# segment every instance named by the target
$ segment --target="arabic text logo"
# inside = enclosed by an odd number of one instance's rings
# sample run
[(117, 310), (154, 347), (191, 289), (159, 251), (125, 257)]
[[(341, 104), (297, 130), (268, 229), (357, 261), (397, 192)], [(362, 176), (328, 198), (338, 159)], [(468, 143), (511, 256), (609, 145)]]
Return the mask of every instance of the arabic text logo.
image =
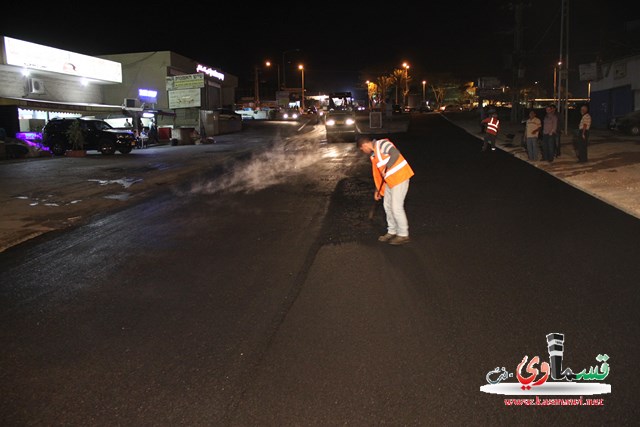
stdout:
[[(564, 334), (558, 333), (551, 333), (546, 336), (549, 361), (544, 361), (537, 355), (531, 358), (526, 354), (516, 366), (515, 373), (509, 371), (504, 367), (497, 367), (486, 374), (487, 385), (480, 387), (480, 391), (496, 394), (512, 395), (531, 394), (580, 395), (605, 394), (611, 392), (611, 386), (601, 382), (610, 374), (609, 356), (605, 354), (598, 354), (595, 358), (600, 366), (592, 366), (575, 374), (570, 368), (563, 369), (564, 345)], [(507, 381), (515, 376), (517, 382)]]

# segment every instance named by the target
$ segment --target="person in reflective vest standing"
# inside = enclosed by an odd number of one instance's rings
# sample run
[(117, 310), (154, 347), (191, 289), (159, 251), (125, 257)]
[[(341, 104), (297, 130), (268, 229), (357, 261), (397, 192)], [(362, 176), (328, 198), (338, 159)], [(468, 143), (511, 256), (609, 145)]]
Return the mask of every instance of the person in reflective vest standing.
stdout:
[(486, 151), (490, 145), (492, 151), (495, 151), (495, 145), (500, 123), (497, 112), (495, 110), (491, 112), (490, 116), (481, 121), (485, 133), (483, 146), (481, 151)]
[(382, 198), (387, 222), (387, 233), (379, 237), (378, 240), (393, 245), (402, 245), (409, 242), (409, 225), (404, 206), (404, 202), (408, 191), (410, 179), (415, 173), (406, 160), (394, 144), (388, 139), (374, 140), (365, 136), (359, 136), (357, 143), (358, 148), (364, 153), (370, 156), (374, 181), (376, 188), (374, 195), (376, 202)]

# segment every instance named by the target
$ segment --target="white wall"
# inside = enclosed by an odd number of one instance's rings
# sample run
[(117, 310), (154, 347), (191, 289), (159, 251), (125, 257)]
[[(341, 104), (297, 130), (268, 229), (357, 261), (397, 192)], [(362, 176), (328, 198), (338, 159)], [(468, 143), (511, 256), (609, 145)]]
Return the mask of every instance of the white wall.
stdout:
[(640, 90), (640, 56), (636, 56), (618, 60), (608, 63), (602, 65), (602, 79), (592, 82), (591, 89), (593, 91), (607, 90), (612, 88), (630, 85), (634, 91)]
[(25, 98), (48, 101), (61, 102), (90, 103), (102, 104), (103, 101), (101, 85), (91, 84), (87, 86), (81, 85), (79, 78), (65, 79), (59, 79), (54, 77), (50, 74), (32, 72), (29, 78), (34, 78), (43, 81), (44, 90), (42, 94), (30, 93), (26, 90), (28, 77), (23, 76), (21, 72), (0, 72), (0, 97)]

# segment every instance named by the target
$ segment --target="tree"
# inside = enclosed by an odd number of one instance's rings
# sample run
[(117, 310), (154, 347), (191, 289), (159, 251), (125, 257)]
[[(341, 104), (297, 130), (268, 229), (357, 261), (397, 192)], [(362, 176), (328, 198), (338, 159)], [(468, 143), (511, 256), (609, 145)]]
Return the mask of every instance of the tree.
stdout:
[(472, 104), (475, 99), (476, 89), (473, 81), (469, 81), (471, 82), (466, 82), (462, 83), (459, 87), (460, 92), (459, 103), (464, 105), (468, 101)]
[(379, 76), (376, 83), (377, 84), (380, 96), (380, 104), (385, 105), (387, 97), (387, 93), (390, 88), (394, 83), (394, 78), (391, 76)]
[(79, 120), (74, 120), (71, 124), (66, 132), (68, 138), (73, 150), (80, 151), (84, 149), (84, 135), (82, 130), (81, 125)]
[(436, 104), (438, 106), (439, 106), (443, 103), (445, 94), (447, 89), (443, 86), (437, 86), (433, 84), (432, 83), (431, 88), (435, 98)]
[(437, 105), (439, 107), (444, 103), (448, 91), (460, 87), (460, 83), (448, 73), (444, 73), (442, 74), (437, 74), (433, 75), (428, 79)]

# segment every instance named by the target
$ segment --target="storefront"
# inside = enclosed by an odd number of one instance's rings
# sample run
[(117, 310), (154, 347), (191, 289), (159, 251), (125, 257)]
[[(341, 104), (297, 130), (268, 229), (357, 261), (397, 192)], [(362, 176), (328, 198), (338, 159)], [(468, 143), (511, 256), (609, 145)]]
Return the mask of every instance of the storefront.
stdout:
[(106, 102), (114, 104), (121, 102), (132, 112), (138, 111), (138, 116), (145, 116), (152, 112), (171, 112), (171, 115), (156, 113), (153, 118), (162, 136), (170, 134), (172, 139), (187, 140), (183, 135), (190, 135), (195, 132), (202, 138), (210, 137), (222, 133), (237, 131), (241, 129), (241, 125), (227, 123), (224, 115), (219, 112), (226, 108), (233, 109), (237, 78), (212, 67), (170, 51), (155, 51), (101, 56), (101, 58), (116, 61), (123, 66), (123, 81), (121, 85), (109, 89), (104, 95)]
[(118, 105), (107, 105), (103, 99), (103, 86), (119, 85), (122, 81), (122, 69), (119, 63), (3, 36), (2, 40), (3, 54), (0, 69), (0, 127), (4, 128), (7, 136), (37, 141), (46, 122), (54, 117), (75, 117), (122, 112), (122, 107)]
[[(130, 127), (141, 134), (153, 124), (157, 126), (160, 138), (169, 140), (174, 128), (192, 128), (213, 135), (224, 129), (228, 131), (240, 130), (239, 126), (220, 126), (218, 111), (234, 103), (237, 78), (170, 51), (114, 55), (94, 57), (2, 36), (3, 55), (0, 64), (0, 125), (9, 137), (36, 142), (41, 138), (42, 127), (53, 117), (91, 117), (103, 119), (115, 127)], [(201, 83), (199, 87), (171, 87), (169, 79), (185, 80), (188, 75), (195, 75)]]

